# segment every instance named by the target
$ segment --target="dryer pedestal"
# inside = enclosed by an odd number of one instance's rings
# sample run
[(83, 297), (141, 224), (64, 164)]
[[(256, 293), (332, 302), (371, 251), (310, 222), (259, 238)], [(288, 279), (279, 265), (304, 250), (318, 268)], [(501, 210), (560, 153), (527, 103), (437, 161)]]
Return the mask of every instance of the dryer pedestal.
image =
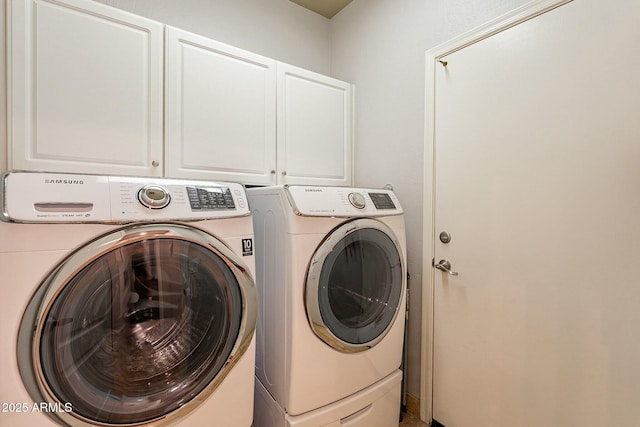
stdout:
[(276, 402), (256, 377), (255, 384), (254, 427), (338, 427), (347, 425), (351, 427), (394, 427), (398, 425), (401, 393), (401, 386), (402, 372), (398, 370), (367, 388), (334, 403), (300, 415), (292, 416), (286, 413)]

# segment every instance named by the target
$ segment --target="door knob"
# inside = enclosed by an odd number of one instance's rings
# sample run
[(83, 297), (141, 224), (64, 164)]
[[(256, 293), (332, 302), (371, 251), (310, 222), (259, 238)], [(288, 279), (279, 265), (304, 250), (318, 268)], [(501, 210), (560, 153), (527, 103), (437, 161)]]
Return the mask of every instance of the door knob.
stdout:
[(439, 264), (435, 264), (434, 267), (439, 270), (447, 273), (450, 275), (454, 276), (458, 276), (458, 272), (455, 272), (451, 270), (451, 263), (447, 260), (442, 259), (437, 263)]

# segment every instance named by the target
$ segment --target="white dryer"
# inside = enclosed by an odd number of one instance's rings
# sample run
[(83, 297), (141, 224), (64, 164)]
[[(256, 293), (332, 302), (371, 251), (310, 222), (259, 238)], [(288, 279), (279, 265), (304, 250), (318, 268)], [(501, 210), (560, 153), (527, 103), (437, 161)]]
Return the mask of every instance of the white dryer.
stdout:
[(404, 328), (406, 273), (406, 243), (403, 211), (393, 191), (338, 187), (276, 186), (247, 189), (252, 209), (256, 242), (256, 280), (260, 305), (257, 338), (255, 427), (322, 426), (348, 419), (353, 426), (397, 426), (400, 407), (400, 381)]
[(216, 425), (250, 427), (252, 420), (257, 302), (254, 281), (253, 229), (244, 187), (240, 184), (168, 179), (46, 173), (12, 172), (2, 175), (0, 237), (0, 323), (0, 403), (0, 425), (23, 426), (67, 425), (72, 426), (191, 426)]

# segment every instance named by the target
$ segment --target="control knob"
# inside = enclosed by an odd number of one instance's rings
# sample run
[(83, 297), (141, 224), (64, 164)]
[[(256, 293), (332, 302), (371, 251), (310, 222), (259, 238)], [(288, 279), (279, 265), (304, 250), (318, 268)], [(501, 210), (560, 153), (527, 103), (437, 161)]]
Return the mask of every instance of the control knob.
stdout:
[(365, 207), (366, 203), (365, 197), (360, 193), (354, 192), (350, 193), (349, 193), (348, 197), (349, 201), (352, 205), (358, 209), (362, 209)]
[(146, 207), (152, 209), (161, 209), (165, 207), (170, 203), (171, 197), (169, 192), (164, 188), (160, 186), (151, 184), (152, 185), (147, 185), (141, 188), (138, 193), (138, 199), (141, 204)]

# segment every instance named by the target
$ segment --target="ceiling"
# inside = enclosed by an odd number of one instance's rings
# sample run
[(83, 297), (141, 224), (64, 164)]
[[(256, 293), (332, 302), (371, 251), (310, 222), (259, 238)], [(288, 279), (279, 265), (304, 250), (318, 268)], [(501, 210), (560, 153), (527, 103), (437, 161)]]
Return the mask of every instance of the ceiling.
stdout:
[(290, 1), (308, 9), (330, 19), (341, 10), (353, 0), (290, 0)]

